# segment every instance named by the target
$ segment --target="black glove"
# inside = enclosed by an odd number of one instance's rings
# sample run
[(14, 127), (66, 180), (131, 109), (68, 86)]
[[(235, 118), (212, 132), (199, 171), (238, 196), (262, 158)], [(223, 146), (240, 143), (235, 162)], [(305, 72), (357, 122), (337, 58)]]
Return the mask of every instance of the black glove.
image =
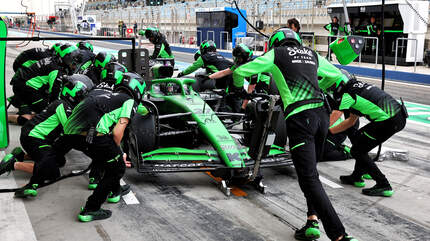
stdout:
[(181, 72), (180, 71), (177, 75), (177, 78), (179, 78), (185, 75)]
[(232, 88), (231, 92), (232, 92), (238, 97), (242, 99), (249, 99), (249, 95), (247, 91), (245, 89), (241, 88), (235, 88), (237, 87), (233, 88)]

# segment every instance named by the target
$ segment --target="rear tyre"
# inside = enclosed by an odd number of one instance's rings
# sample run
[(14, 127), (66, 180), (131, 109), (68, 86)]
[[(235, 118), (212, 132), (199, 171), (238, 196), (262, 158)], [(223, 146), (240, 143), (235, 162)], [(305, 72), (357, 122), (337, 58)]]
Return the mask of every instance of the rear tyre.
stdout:
[(280, 146), (280, 147), (284, 148), (287, 142), (287, 132), (286, 123), (284, 117), (283, 111), (280, 111), (279, 114), (275, 130), (276, 137), (275, 138), (274, 145)]

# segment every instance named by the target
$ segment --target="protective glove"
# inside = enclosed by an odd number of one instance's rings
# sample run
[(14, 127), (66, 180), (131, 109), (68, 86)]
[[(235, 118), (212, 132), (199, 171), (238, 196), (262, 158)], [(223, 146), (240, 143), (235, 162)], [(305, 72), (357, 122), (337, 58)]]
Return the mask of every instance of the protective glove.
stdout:
[(185, 75), (181, 72), (180, 71), (177, 75), (177, 78), (180, 78)]
[(138, 34), (142, 36), (146, 35), (145, 34), (145, 31), (143, 30), (139, 30)]

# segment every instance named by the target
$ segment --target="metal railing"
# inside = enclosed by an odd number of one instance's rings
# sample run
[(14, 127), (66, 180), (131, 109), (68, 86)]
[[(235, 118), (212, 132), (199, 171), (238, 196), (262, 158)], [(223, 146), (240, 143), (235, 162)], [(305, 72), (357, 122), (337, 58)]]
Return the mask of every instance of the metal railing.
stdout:
[[(228, 50), (230, 49), (229, 46), (229, 40), (228, 42), (229, 38), (228, 39), (229, 35), (229, 32), (225, 31), (220, 31), (220, 49), (224, 49)], [(226, 40), (224, 43), (223, 38), (221, 37), (223, 37), (224, 34), (226, 36)], [(228, 45), (223, 47), (223, 44), (223, 43), (225, 44), (224, 45)]]
[[(379, 39), (376, 37), (363, 37), (365, 40), (365, 47), (367, 44), (367, 39), (376, 39), (376, 48), (375, 52), (376, 50), (375, 57), (375, 69), (377, 66), (378, 62), (379, 46)], [(359, 57), (359, 63), (361, 63), (361, 60), (362, 52), (361, 50)]]
[[(207, 35), (206, 38), (207, 36), (206, 40), (210, 40), (215, 41), (215, 32), (213, 31), (207, 31)], [(212, 33), (212, 38), (209, 38), (209, 33)]]
[(417, 39), (409, 38), (400, 37), (396, 39), (396, 43), (395, 56), (395, 71), (397, 68), (397, 64), (398, 50), (398, 46), (399, 40), (405, 40), (410, 41), (408, 40), (415, 41), (415, 46), (414, 63), (414, 72), (416, 72), (417, 55), (417, 47), (418, 43)]

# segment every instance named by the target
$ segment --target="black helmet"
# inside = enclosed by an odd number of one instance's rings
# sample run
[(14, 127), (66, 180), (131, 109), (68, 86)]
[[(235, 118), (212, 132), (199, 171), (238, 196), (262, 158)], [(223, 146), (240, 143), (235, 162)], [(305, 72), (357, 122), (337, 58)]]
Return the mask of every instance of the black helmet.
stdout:
[(82, 63), (82, 58), (81, 53), (77, 47), (67, 44), (63, 44), (59, 49), (59, 55), (63, 63), (67, 69), (70, 74), (75, 72), (75, 71), (79, 69), (79, 67)]
[(111, 85), (121, 81), (122, 75), (124, 73), (128, 72), (126, 67), (123, 65), (117, 62), (111, 62), (110, 64), (109, 62), (101, 72), (101, 77), (100, 75), (101, 81), (101, 82), (105, 82)]
[(81, 41), (77, 43), (76, 46), (80, 49), (84, 50), (88, 50), (92, 52), (93, 52), (93, 46), (90, 42), (86, 41)]
[(116, 83), (114, 87), (114, 91), (124, 91), (128, 94), (133, 97), (135, 101), (140, 102), (144, 94), (146, 86), (145, 82), (142, 77), (138, 74), (133, 72), (127, 72), (129, 73), (124, 73), (123, 72), (121, 81)]
[(302, 44), (302, 41), (299, 35), (294, 31), (288, 28), (281, 28), (279, 29), (274, 31), (269, 39), (269, 49), (270, 49), (284, 45), (296, 45), (298, 46)]
[(151, 41), (152, 42), (156, 42), (160, 36), (160, 32), (158, 28), (148, 27), (144, 32), (145, 37)]
[(209, 52), (216, 52), (216, 45), (214, 41), (210, 40), (206, 40), (202, 42), (200, 46), (200, 51), (201, 55), (203, 55)]
[(252, 59), (253, 53), (253, 51), (246, 45), (242, 43), (241, 43), (234, 48), (232, 53), (234, 62), (237, 66), (241, 65), (248, 62)]
[(94, 66), (100, 69), (101, 69), (105, 68), (108, 63), (116, 62), (117, 61), (115, 57), (111, 54), (104, 52), (100, 52), (95, 56)]
[(194, 55), (194, 60), (196, 61), (201, 55), (200, 50), (197, 50)]
[(65, 76), (63, 79), (63, 86), (61, 94), (61, 98), (67, 101), (74, 106), (78, 104), (79, 102), (83, 100), (88, 93), (93, 87), (94, 86), (92, 81), (85, 75), (77, 74), (76, 74), (69, 76)]

